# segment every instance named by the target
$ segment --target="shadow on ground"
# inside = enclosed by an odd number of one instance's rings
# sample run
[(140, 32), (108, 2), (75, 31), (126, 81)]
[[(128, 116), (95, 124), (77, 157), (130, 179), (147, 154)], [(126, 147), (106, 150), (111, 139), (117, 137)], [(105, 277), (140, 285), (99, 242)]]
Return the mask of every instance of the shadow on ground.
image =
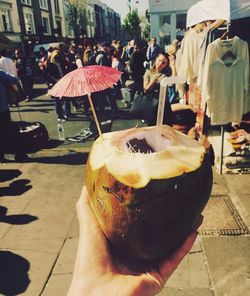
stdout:
[(14, 253), (9, 251), (0, 251), (0, 263), (1, 261), (0, 268), (0, 295), (18, 295), (24, 292), (27, 288), (30, 282), (29, 275), (28, 277), (28, 272), (30, 268), (30, 264), (25, 258)]
[(33, 91), (32, 97), (33, 95), (33, 97), (37, 97), (41, 96), (48, 93), (46, 92), (48, 91), (47, 88), (34, 88)]
[(21, 179), (19, 180), (13, 181), (13, 182), (8, 185), (10, 186), (2, 187), (0, 189), (0, 197), (15, 196), (19, 196), (31, 189), (32, 187), (31, 185), (27, 185), (30, 183), (30, 180), (26, 179)]
[(53, 156), (48, 156), (34, 157), (30, 157), (27, 162), (31, 162), (51, 164), (57, 164), (76, 165), (82, 165), (86, 164), (88, 156), (88, 153), (80, 153), (74, 152), (76, 153), (70, 153), (65, 155)]
[(14, 113), (17, 112), (34, 112), (49, 113), (50, 111), (54, 111), (54, 109), (44, 108), (37, 108), (31, 109), (32, 108), (28, 109), (22, 109), (12, 110), (10, 111)]
[(19, 170), (15, 169), (1, 169), (0, 172), (0, 182), (3, 182), (11, 180), (16, 178), (22, 174), (23, 173)]
[(26, 103), (25, 106), (22, 107), (35, 107), (35, 108), (39, 107), (37, 108), (42, 107), (49, 107), (53, 106), (54, 108), (54, 104), (53, 102), (49, 103), (40, 104), (40, 103), (38, 104), (34, 102), (33, 103), (32, 102)]
[(0, 222), (15, 225), (22, 225), (30, 223), (36, 220), (38, 220), (38, 217), (27, 214), (8, 215), (7, 216), (8, 209), (5, 207), (0, 206)]

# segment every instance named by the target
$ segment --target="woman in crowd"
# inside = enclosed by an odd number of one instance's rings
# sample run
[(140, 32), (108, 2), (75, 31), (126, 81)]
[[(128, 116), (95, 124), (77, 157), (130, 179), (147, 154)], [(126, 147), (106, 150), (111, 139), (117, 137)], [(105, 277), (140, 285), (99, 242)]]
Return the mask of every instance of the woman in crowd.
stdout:
[(30, 64), (29, 64), (27, 59), (24, 56), (23, 52), (19, 49), (15, 51), (15, 63), (17, 71), (17, 75), (20, 80), (22, 88), (23, 94), (24, 92), (25, 101), (31, 101), (32, 99), (33, 85), (32, 72)]
[[(153, 65), (151, 69), (147, 69), (144, 75), (144, 92), (147, 93), (152, 92), (152, 96), (155, 98), (159, 99), (160, 84), (163, 78), (167, 76), (171, 76), (171, 69), (169, 66), (169, 61), (168, 54), (164, 52), (160, 52), (157, 56)], [(163, 120), (163, 124), (173, 125), (172, 124), (172, 111), (168, 99), (166, 99), (165, 102), (164, 115)], [(145, 118), (150, 126), (156, 125), (157, 115), (157, 107), (151, 117), (152, 118)]]

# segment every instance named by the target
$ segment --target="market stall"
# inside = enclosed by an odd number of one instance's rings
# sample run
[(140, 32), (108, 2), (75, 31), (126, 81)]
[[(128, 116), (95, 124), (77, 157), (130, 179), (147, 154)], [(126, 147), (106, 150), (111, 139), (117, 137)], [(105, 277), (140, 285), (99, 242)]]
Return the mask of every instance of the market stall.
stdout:
[[(250, 141), (249, 130), (242, 128), (241, 124), (243, 116), (248, 119), (246, 115), (250, 110), (249, 79), (249, 45), (248, 34), (234, 27), (234, 22), (241, 20), (250, 22), (250, 1), (242, 0), (225, 0), (219, 1), (203, 0), (194, 5), (188, 10), (187, 19), (187, 27), (190, 28), (185, 37), (182, 46), (182, 63), (181, 72), (177, 75), (185, 76), (189, 88), (188, 95), (188, 102), (197, 114), (196, 127), (201, 139), (204, 133), (207, 134), (206, 126), (204, 126), (204, 118), (209, 118), (209, 126), (215, 129), (221, 127), (220, 144), (220, 149), (218, 149), (218, 136), (209, 135), (210, 143), (216, 147), (215, 152), (215, 159), (219, 171), (229, 171), (225, 157), (230, 157), (230, 165), (235, 163), (235, 172), (242, 171), (249, 171), (249, 145)], [(224, 153), (224, 146), (234, 143), (234, 150), (226, 156)], [(229, 134), (224, 135), (225, 129)], [(238, 157), (232, 160), (232, 156)], [(232, 165), (229, 170), (232, 172)]]

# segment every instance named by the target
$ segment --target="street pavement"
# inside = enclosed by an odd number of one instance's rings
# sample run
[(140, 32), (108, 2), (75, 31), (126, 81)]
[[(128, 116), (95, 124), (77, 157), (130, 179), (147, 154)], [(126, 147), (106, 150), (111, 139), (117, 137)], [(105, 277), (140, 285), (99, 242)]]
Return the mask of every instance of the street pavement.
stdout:
[[(22, 119), (28, 121), (42, 121), (48, 129), (51, 140), (55, 145), (32, 154), (27, 162), (19, 163), (12, 161), (12, 155), (8, 156), (9, 162), (0, 165), (0, 295), (44, 295), (49, 296), (66, 295), (71, 280), (78, 240), (78, 224), (76, 216), (75, 207), (85, 180), (85, 165), (88, 151), (93, 143), (93, 139), (80, 143), (59, 142), (57, 138), (57, 123), (53, 103), (46, 94), (45, 85), (40, 84), (35, 86), (37, 95), (34, 102), (21, 103), (20, 112)], [(164, 296), (232, 296), (237, 295), (246, 296), (250, 295), (250, 179), (248, 174), (226, 175), (220, 175), (214, 171), (214, 177), (212, 195), (204, 211), (204, 222), (200, 229), (200, 233), (189, 255), (185, 258), (159, 295)], [(71, 136), (84, 127), (88, 127), (89, 123), (84, 113), (76, 112), (72, 120), (64, 123), (66, 136)], [(139, 122), (122, 118), (114, 121), (112, 130), (116, 130), (136, 126)], [(12, 118), (18, 121), (19, 115), (16, 108), (12, 108)], [(122, 291), (110, 291), (110, 295), (122, 295)]]

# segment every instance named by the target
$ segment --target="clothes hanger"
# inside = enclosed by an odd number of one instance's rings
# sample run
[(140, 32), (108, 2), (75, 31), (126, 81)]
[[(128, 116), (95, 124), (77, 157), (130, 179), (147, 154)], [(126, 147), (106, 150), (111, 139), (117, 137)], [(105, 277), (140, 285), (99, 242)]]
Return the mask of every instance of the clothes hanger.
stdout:
[(225, 31), (220, 38), (220, 40), (225, 40), (225, 38), (228, 38), (229, 32), (227, 31)]
[(196, 33), (198, 33), (204, 30), (205, 26), (203, 23), (200, 23), (196, 24), (193, 28)]
[(215, 29), (220, 27), (225, 24), (226, 21), (223, 19), (218, 19), (216, 20), (208, 26), (212, 27), (211, 28), (211, 29)]

